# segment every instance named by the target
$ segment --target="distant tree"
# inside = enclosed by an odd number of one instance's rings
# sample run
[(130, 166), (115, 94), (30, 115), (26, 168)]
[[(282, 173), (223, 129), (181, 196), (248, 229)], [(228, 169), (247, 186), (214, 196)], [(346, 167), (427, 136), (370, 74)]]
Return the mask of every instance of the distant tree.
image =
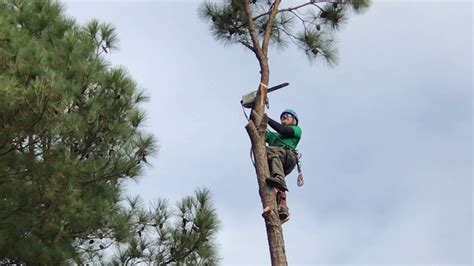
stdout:
[(312, 0), (284, 2), (288, 6), (281, 6), (282, 0), (227, 0), (220, 2), (208, 1), (201, 6), (199, 12), (201, 17), (210, 25), (211, 31), (215, 38), (225, 44), (239, 44), (244, 46), (256, 56), (260, 69), (260, 79), (255, 106), (251, 113), (250, 120), (246, 127), (248, 133), (251, 140), (260, 195), (263, 207), (272, 210), (264, 214), (272, 265), (287, 265), (282, 230), (276, 207), (275, 191), (265, 185), (265, 177), (269, 177), (269, 172), (265, 149), (265, 132), (267, 125), (267, 120), (264, 107), (266, 102), (268, 85), (270, 80), (269, 49), (271, 45), (285, 47), (289, 44), (293, 44), (304, 52), (311, 61), (320, 58), (332, 65), (337, 64), (337, 53), (334, 43), (333, 33), (340, 28), (341, 23), (345, 22), (350, 12), (359, 13), (368, 8), (370, 0)]
[(145, 209), (138, 198), (128, 199), (128, 212), (127, 217), (131, 225), (133, 235), (117, 247), (118, 251), (113, 261), (116, 265), (133, 265), (139, 263), (144, 263), (156, 265), (180, 264), (189, 265), (217, 265), (218, 259), (214, 238), (219, 226), (219, 221), (210, 200), (209, 191), (201, 189), (196, 191), (194, 197), (187, 196), (177, 204), (177, 210), (173, 210), (168, 207), (168, 203), (164, 200), (158, 200), (150, 210)]
[[(93, 20), (84, 26), (79, 26), (74, 19), (65, 16), (62, 5), (55, 1), (41, 0), (2, 0), (0, 4), (0, 263), (19, 261), (31, 264), (56, 265), (69, 261), (79, 263), (87, 261), (116, 242), (129, 243), (136, 231), (129, 212), (121, 206), (123, 195), (122, 181), (139, 175), (149, 156), (156, 152), (156, 142), (152, 135), (144, 133), (141, 127), (146, 115), (137, 105), (148, 99), (123, 68), (111, 66), (105, 57), (116, 48), (117, 38), (114, 28), (110, 25)], [(206, 248), (213, 246), (209, 239), (216, 228), (208, 209), (202, 212), (195, 211), (195, 225), (209, 225), (209, 229), (200, 234), (192, 234), (186, 244), (175, 242), (174, 235), (163, 237), (176, 245), (176, 254), (162, 253), (164, 260), (187, 261), (194, 257), (214, 261), (212, 256), (204, 255)], [(199, 238), (199, 248), (193, 249), (188, 246), (197, 242), (195, 238), (202, 235), (206, 240)], [(198, 198), (202, 200), (208, 194), (199, 191)], [(98, 245), (97, 239), (110, 240)], [(173, 228), (166, 226), (167, 233)], [(150, 220), (153, 213), (148, 213)]]

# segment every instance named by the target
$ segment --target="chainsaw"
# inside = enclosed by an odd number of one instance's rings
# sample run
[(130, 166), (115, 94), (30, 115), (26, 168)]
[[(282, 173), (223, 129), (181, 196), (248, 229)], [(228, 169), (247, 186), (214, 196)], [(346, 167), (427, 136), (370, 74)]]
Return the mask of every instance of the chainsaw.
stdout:
[[(256, 97), (257, 95), (257, 91), (254, 91), (242, 96), (242, 100), (240, 102), (243, 107), (248, 108), (254, 108), (255, 104)], [(289, 85), (290, 84), (286, 82), (269, 88), (267, 92), (269, 93), (276, 90), (280, 89)], [(268, 99), (266, 99), (266, 103), (268, 103)]]

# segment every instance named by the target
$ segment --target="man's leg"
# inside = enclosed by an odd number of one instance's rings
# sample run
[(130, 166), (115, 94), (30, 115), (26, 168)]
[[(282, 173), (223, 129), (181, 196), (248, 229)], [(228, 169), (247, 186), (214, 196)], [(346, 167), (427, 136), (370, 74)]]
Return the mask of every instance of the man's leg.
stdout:
[(270, 177), (267, 177), (266, 181), (269, 186), (275, 187), (279, 190), (285, 192), (283, 191), (288, 191), (287, 186), (285, 180), (285, 174), (283, 168), (283, 162), (282, 162), (285, 158), (286, 154), (283, 148), (279, 147), (267, 146), (267, 154), (270, 173)]
[(283, 223), (287, 222), (290, 218), (289, 209), (287, 205), (286, 197), (286, 193), (284, 192), (278, 192), (277, 195), (277, 200), (279, 217), (281, 221), (281, 223)]

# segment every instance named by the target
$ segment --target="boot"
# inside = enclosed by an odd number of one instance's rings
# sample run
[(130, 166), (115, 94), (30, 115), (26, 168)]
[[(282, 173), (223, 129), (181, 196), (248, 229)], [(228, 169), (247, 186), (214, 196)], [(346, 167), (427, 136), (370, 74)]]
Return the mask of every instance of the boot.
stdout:
[(289, 208), (286, 206), (280, 205), (278, 209), (279, 217), (282, 224), (286, 222), (290, 219)]
[(276, 176), (275, 177), (271, 176), (272, 177), (267, 177), (265, 181), (266, 181), (267, 185), (277, 188), (278, 190), (283, 192), (288, 191), (288, 189), (285, 181), (284, 178)]

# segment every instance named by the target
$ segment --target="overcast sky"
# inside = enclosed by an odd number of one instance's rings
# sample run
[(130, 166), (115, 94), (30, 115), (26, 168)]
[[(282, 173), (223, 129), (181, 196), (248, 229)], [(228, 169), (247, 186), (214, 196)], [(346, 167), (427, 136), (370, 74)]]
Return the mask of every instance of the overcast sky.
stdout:
[[(289, 187), (288, 200), (292, 220), (284, 225), (286, 252), (290, 265), (381, 264), (473, 264), (472, 131), (472, 23), (473, 4), (469, 1), (376, 1), (365, 14), (352, 17), (337, 35), (340, 64), (331, 68), (322, 63), (310, 64), (302, 51), (292, 48), (270, 51), (271, 85), (289, 81), (290, 86), (270, 94), (269, 116), (277, 119), (282, 109), (293, 108), (298, 113), (303, 133), (299, 148), (303, 155), (304, 187), (296, 187), (296, 171), (287, 177)], [(269, 265), (268, 246), (255, 173), (249, 156), (250, 142), (244, 127), (246, 122), (239, 104), (241, 96), (257, 88), (259, 77), (257, 59), (241, 46), (222, 46), (213, 39), (206, 24), (198, 18), (197, 9), (201, 1), (102, 1), (67, 1), (66, 12), (82, 24), (93, 18), (112, 23), (117, 28), (120, 50), (109, 56), (113, 64), (125, 66), (138, 84), (150, 94), (152, 100), (144, 105), (149, 117), (147, 130), (154, 133), (159, 141), (159, 153), (138, 183), (131, 183), (128, 188), (130, 195), (140, 194), (147, 202), (163, 196), (174, 203), (201, 186), (211, 189), (222, 227), (217, 237), (223, 264)]]

